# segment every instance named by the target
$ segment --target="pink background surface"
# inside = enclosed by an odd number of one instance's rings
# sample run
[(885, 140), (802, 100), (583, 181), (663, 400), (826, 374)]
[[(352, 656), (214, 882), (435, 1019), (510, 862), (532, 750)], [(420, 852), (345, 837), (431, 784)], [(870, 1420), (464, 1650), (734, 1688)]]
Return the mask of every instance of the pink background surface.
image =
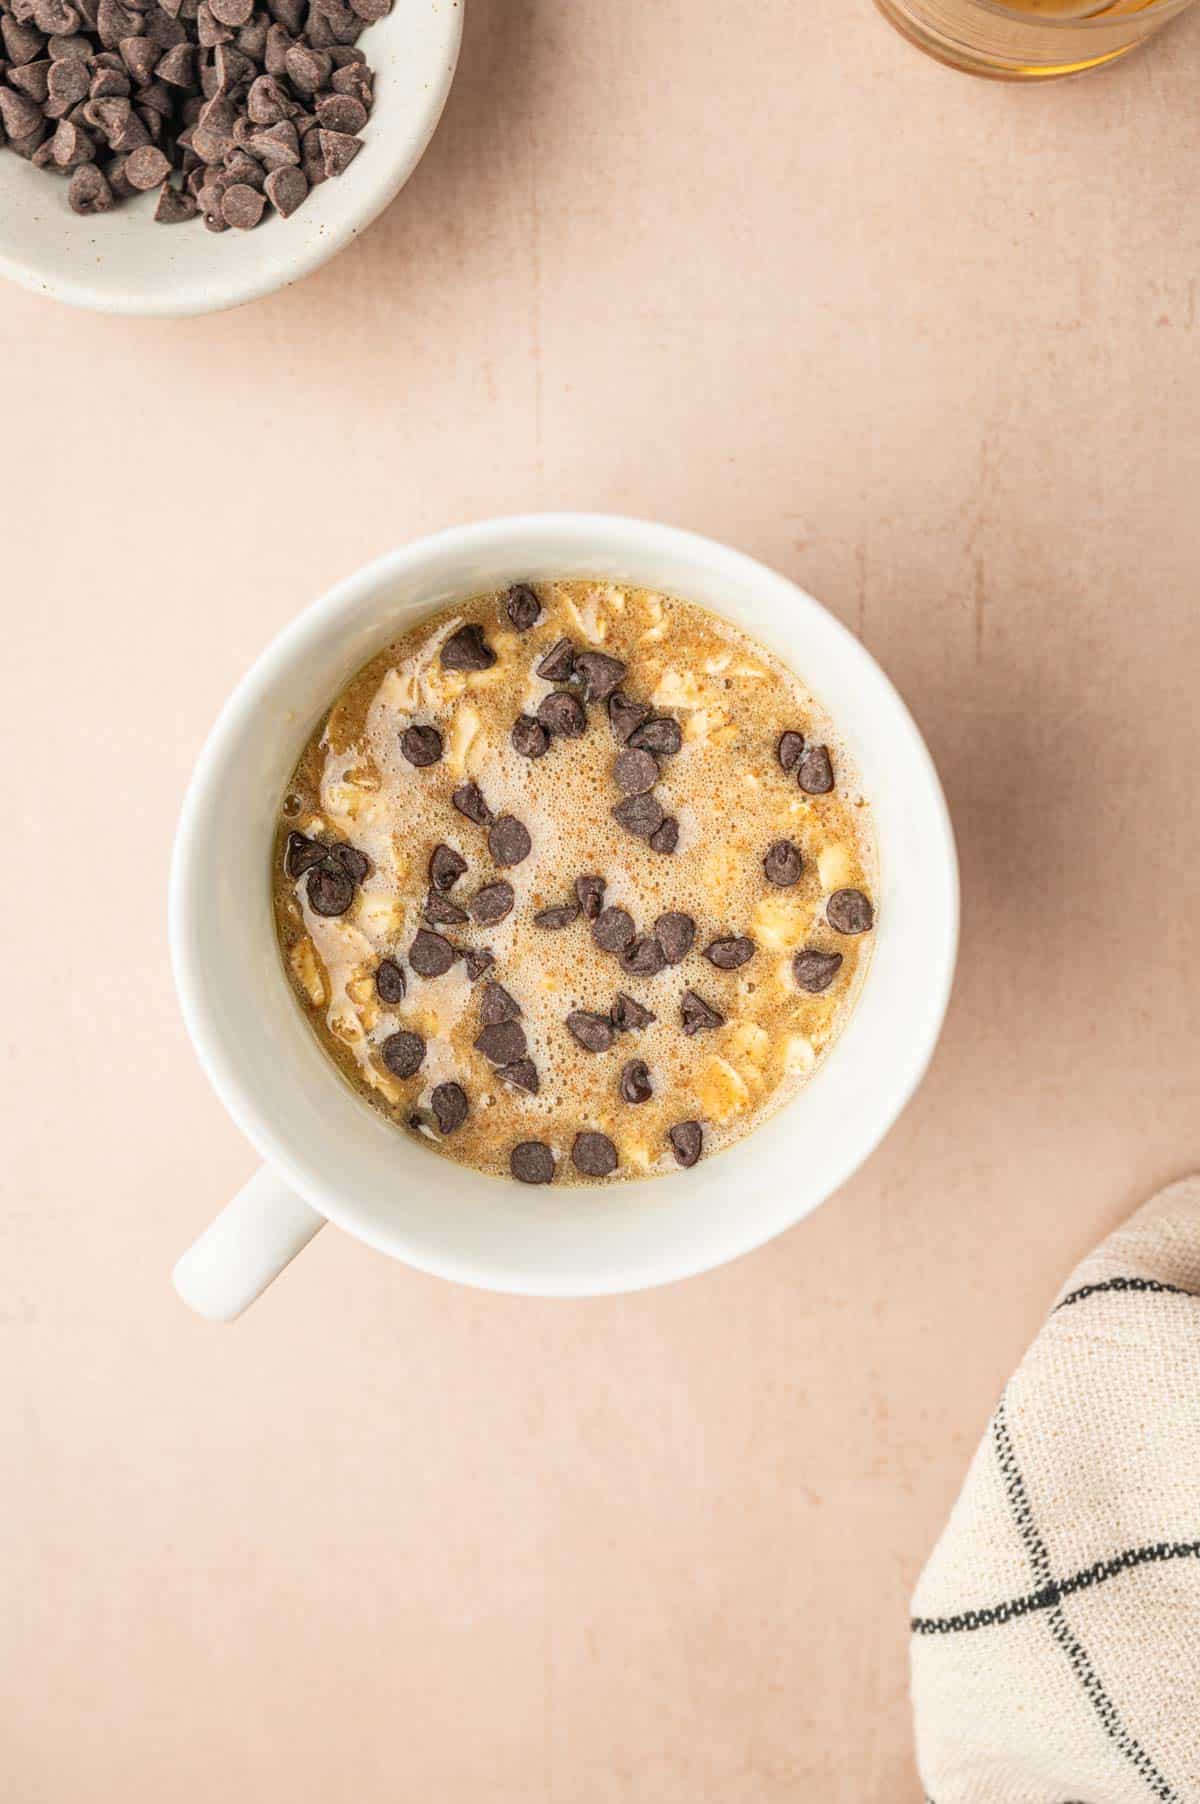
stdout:
[[(992, 1402), (1069, 1263), (1151, 1189), (1197, 1162), (1195, 1011), (1200, 643), (1197, 14), (1123, 67), (1039, 92), (973, 83), (923, 61), (861, 3), (470, 0), (461, 72), (434, 146), (404, 194), (366, 238), (301, 287), (231, 316), (163, 325), (82, 317), (7, 287), (1, 295), (6, 893), (0, 1339), (0, 1790), (17, 1804), (201, 1801), (670, 1804), (918, 1799), (906, 1699), (906, 1600)], [(561, 505), (636, 511), (723, 537), (796, 576), (859, 633), (906, 694), (941, 766), (960, 837), (966, 902), (961, 972), (942, 1047), (921, 1093), (876, 1157), (810, 1222), (731, 1269), (659, 1294), (565, 1306), (472, 1295), (409, 1272), (328, 1231), (238, 1327), (218, 1332), (187, 1316), (168, 1288), (171, 1261), (254, 1163), (203, 1081), (178, 1019), (165, 958), (164, 883), (172, 826), (193, 758), (224, 695), (271, 634), (324, 586), (397, 541), (470, 516)]]

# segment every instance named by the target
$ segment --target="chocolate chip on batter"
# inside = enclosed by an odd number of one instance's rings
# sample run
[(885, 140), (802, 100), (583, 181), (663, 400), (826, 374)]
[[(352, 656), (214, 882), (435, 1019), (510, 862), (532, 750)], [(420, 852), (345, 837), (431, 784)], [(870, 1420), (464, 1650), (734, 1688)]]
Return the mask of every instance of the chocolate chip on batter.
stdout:
[(517, 1020), (504, 1020), (485, 1026), (475, 1038), (474, 1045), (494, 1066), (507, 1066), (524, 1057), (527, 1052), (526, 1034)]
[(693, 917), (683, 911), (667, 911), (655, 921), (654, 934), (662, 947), (667, 963), (674, 966), (680, 963), (690, 951), (694, 942), (696, 927)]
[(408, 762), (419, 768), (430, 766), (438, 762), (442, 756), (443, 744), (442, 735), (436, 728), (426, 725), (410, 725), (401, 736), (401, 750)]
[(805, 741), (803, 733), (793, 730), (786, 730), (780, 735), (776, 748), (776, 754), (779, 765), (785, 773), (790, 774), (796, 770), (804, 750)]
[(624, 663), (602, 652), (587, 650), (575, 658), (575, 676), (583, 682), (584, 698), (588, 703), (600, 702), (609, 698), (617, 688), (625, 674), (627, 667)]
[(677, 848), (679, 836), (679, 822), (675, 816), (665, 816), (661, 825), (650, 837), (648, 842), (651, 849), (660, 854), (672, 854)]
[(480, 925), (492, 925), (504, 919), (512, 910), (514, 903), (514, 892), (511, 884), (502, 880), (480, 889), (466, 904), (469, 913), (473, 921)]
[(566, 1024), (574, 1039), (585, 1049), (596, 1054), (607, 1051), (612, 1045), (614, 1034), (613, 1026), (609, 1018), (589, 1011), (576, 1010), (567, 1015)]
[(608, 708), (611, 729), (619, 743), (626, 744), (633, 732), (649, 718), (651, 711), (647, 705), (630, 700), (618, 689), (609, 697)]
[(464, 953), (464, 961), (469, 980), (473, 983), (495, 964), (495, 955), (489, 948), (471, 948)]
[(456, 956), (455, 948), (442, 936), (422, 928), (417, 931), (409, 951), (409, 961), (414, 971), (423, 978), (434, 978), (444, 974), (451, 968)]
[(581, 911), (578, 902), (571, 902), (566, 904), (548, 907), (534, 914), (534, 926), (544, 930), (559, 930), (572, 925), (579, 917)]
[(534, 590), (528, 584), (514, 584), (508, 591), (505, 606), (508, 617), (513, 627), (520, 632), (528, 631), (535, 625), (541, 613), (541, 605)]
[(510, 867), (521, 863), (530, 853), (532, 844), (530, 836), (523, 823), (514, 816), (505, 813), (495, 820), (488, 833), (488, 847), (494, 862), (501, 867)]
[(288, 836), (285, 855), (285, 869), (288, 876), (295, 879), (324, 860), (328, 851), (324, 844), (294, 830)]
[(345, 842), (339, 842), (329, 847), (329, 857), (357, 884), (361, 884), (370, 872), (370, 861), (361, 851)]
[(538, 1094), (540, 1087), (538, 1070), (530, 1058), (522, 1058), (504, 1066), (498, 1067), (496, 1075), (506, 1082), (531, 1094)]
[(427, 1045), (421, 1035), (408, 1030), (401, 1030), (389, 1036), (381, 1045), (380, 1056), (387, 1069), (399, 1078), (405, 1079), (414, 1075), (424, 1060)]
[(308, 901), (316, 914), (327, 917), (340, 916), (348, 910), (354, 898), (355, 886), (351, 877), (342, 869), (327, 861), (310, 872), (307, 884)]
[(590, 921), (595, 921), (601, 910), (606, 883), (605, 879), (597, 875), (587, 874), (577, 878), (575, 882), (576, 895), (585, 916)]
[(630, 1104), (637, 1105), (649, 1100), (653, 1093), (653, 1089), (648, 1066), (643, 1060), (628, 1060), (622, 1068), (619, 1081), (619, 1092), (622, 1100)]
[(725, 1017), (707, 1003), (691, 989), (685, 991), (681, 1001), (681, 1016), (683, 1032), (690, 1037), (700, 1031), (718, 1028), (724, 1024)]
[(477, 783), (469, 780), (454, 789), (452, 796), (452, 802), (455, 809), (475, 824), (486, 827), (491, 824), (493, 816)]
[(794, 842), (782, 838), (770, 846), (763, 860), (764, 871), (768, 881), (779, 887), (791, 887), (797, 883), (801, 875), (803, 863), (801, 852)]
[(662, 716), (648, 719), (631, 734), (628, 742), (631, 747), (663, 755), (673, 755), (679, 751), (682, 743), (682, 733), (678, 721), (671, 717)]
[(510, 1170), (514, 1178), (522, 1183), (538, 1185), (552, 1182), (555, 1175), (555, 1162), (551, 1148), (542, 1141), (524, 1141), (514, 1147), (510, 1155)]
[(636, 1030), (647, 1026), (657, 1018), (654, 1013), (645, 1007), (634, 998), (623, 992), (617, 995), (610, 1016), (614, 1029), (620, 1032)]
[(429, 876), (434, 889), (444, 893), (449, 891), (468, 868), (467, 861), (454, 849), (440, 842), (434, 849), (429, 861)]
[(855, 888), (843, 888), (832, 893), (826, 904), (826, 915), (829, 922), (842, 935), (856, 935), (869, 931), (874, 925), (873, 905), (863, 892)]
[(830, 754), (824, 745), (806, 747), (798, 761), (797, 770), (799, 787), (808, 794), (825, 794), (834, 788), (834, 779)]
[(397, 961), (385, 957), (378, 966), (375, 975), (375, 985), (380, 1000), (389, 1005), (397, 1004), (404, 999), (406, 992), (406, 978), (402, 967)]
[(642, 750), (626, 748), (616, 756), (613, 766), (614, 781), (624, 796), (635, 796), (648, 792), (659, 779), (660, 771), (658, 764), (652, 754)]
[(663, 949), (657, 938), (649, 935), (636, 939), (621, 952), (619, 959), (622, 969), (630, 975), (654, 976), (663, 970), (667, 962)]
[(467, 1095), (462, 1087), (456, 1082), (446, 1082), (435, 1087), (431, 1096), (431, 1106), (442, 1135), (449, 1135), (456, 1131), (466, 1120), (469, 1110)]
[(661, 805), (652, 793), (629, 797), (613, 808), (612, 813), (619, 823), (628, 831), (636, 836), (648, 839), (662, 826), (665, 816)]
[(533, 760), (543, 757), (549, 748), (550, 735), (546, 727), (533, 717), (524, 713), (519, 715), (512, 728), (510, 738), (513, 748), (520, 756)]
[(443, 669), (472, 672), (486, 670), (496, 663), (496, 655), (484, 638), (482, 628), (477, 624), (466, 624), (450, 635), (441, 648), (440, 661)]
[(677, 1162), (684, 1169), (694, 1166), (701, 1154), (703, 1137), (700, 1124), (693, 1119), (675, 1125), (668, 1131), (668, 1139)]
[(629, 913), (620, 907), (610, 906), (603, 909), (595, 919), (592, 926), (592, 937), (598, 948), (608, 953), (620, 953), (636, 935), (634, 923)]
[(425, 920), (435, 925), (462, 926), (468, 921), (467, 913), (447, 897), (435, 889), (429, 889), (422, 911)]
[(839, 953), (827, 953), (811, 948), (806, 948), (796, 953), (793, 960), (793, 972), (798, 987), (811, 994), (820, 994), (829, 988), (843, 963), (843, 956)]
[(604, 1134), (594, 1131), (586, 1131), (577, 1135), (573, 1144), (571, 1158), (580, 1173), (586, 1176), (600, 1178), (608, 1176), (616, 1169), (618, 1161), (616, 1148), (611, 1140)]
[(536, 674), (547, 681), (559, 683), (568, 681), (573, 673), (575, 661), (574, 648), (568, 638), (561, 638), (545, 655), (536, 668)]
[(550, 735), (572, 738), (582, 737), (587, 728), (587, 718), (583, 706), (576, 696), (564, 690), (555, 690), (546, 695), (538, 706), (537, 719)]
[(503, 986), (490, 980), (481, 995), (479, 1014), (481, 1025), (487, 1026), (519, 1018), (522, 1012), (518, 1003)]
[(724, 936), (714, 939), (704, 950), (704, 956), (718, 969), (733, 970), (741, 967), (753, 957), (756, 949), (754, 941), (745, 936)]

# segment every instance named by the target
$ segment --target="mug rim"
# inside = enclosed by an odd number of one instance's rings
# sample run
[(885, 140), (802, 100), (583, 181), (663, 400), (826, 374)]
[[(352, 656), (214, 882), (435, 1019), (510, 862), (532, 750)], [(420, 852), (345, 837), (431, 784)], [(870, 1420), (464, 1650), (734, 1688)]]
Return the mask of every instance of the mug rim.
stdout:
[[(387, 551), (332, 586), (275, 633), (225, 700), (196, 761), (182, 806), (172, 851), (168, 900), (168, 935), (172, 970), (185, 1026), (202, 1068), (231, 1118), (261, 1156), (317, 1212), (366, 1244), (430, 1274), (509, 1294), (577, 1296), (633, 1292), (711, 1270), (766, 1243), (831, 1196), (873, 1152), (895, 1123), (923, 1079), (942, 1030), (957, 961), (960, 908), (958, 864), (952, 822), (932, 756), (904, 701), (872, 654), (831, 612), (790, 578), (734, 548), (696, 533), (634, 516), (567, 511), (497, 516), (441, 530)], [(218, 802), (230, 750), (250, 715), (279, 691), (280, 676), (335, 623), (348, 623), (357, 609), (414, 569), (449, 554), (464, 567), (464, 593), (470, 561), (522, 536), (550, 536), (558, 533), (594, 536), (634, 563), (651, 542), (662, 554), (713, 559), (762, 588), (781, 587), (822, 619), (824, 629), (847, 644), (892, 702), (892, 716), (922, 770), (927, 808), (940, 854), (937, 876), (944, 929), (937, 949), (923, 1030), (867, 1128), (848, 1131), (819, 1195), (765, 1217), (737, 1216), (741, 1231), (729, 1231), (717, 1247), (681, 1237), (662, 1256), (621, 1277), (548, 1283), (544, 1274), (534, 1278), (404, 1244), (401, 1234), (384, 1235), (365, 1221), (349, 1186), (336, 1190), (300, 1157), (238, 1073), (190, 954), (193, 911), (200, 906), (198, 825)], [(719, 1156), (732, 1159), (760, 1130)]]

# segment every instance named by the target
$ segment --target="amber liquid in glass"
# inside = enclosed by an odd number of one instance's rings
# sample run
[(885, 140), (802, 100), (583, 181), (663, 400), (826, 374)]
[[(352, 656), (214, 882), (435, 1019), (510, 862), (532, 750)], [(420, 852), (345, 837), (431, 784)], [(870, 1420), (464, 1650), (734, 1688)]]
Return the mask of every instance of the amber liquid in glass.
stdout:
[(1191, 0), (878, 0), (882, 10), (903, 33), (935, 57), (971, 72), (1009, 79), (1041, 79), (1077, 73), (1119, 58), (1188, 5)]

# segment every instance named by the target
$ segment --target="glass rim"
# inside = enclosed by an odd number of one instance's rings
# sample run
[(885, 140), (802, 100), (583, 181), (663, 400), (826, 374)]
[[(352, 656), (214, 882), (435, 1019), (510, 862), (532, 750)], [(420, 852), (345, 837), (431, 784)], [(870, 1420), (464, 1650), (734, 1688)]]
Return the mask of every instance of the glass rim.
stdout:
[(1151, 19), (1170, 12), (1182, 10), (1190, 0), (1156, 0), (1133, 13), (1115, 15), (1110, 12), (1086, 17), (1048, 17), (1017, 13), (1001, 0), (973, 0), (981, 10), (1011, 22), (1015, 21), (1035, 28), (1050, 31), (1058, 29), (1066, 30), (1097, 29), (1106, 26), (1110, 28), (1123, 20)]

